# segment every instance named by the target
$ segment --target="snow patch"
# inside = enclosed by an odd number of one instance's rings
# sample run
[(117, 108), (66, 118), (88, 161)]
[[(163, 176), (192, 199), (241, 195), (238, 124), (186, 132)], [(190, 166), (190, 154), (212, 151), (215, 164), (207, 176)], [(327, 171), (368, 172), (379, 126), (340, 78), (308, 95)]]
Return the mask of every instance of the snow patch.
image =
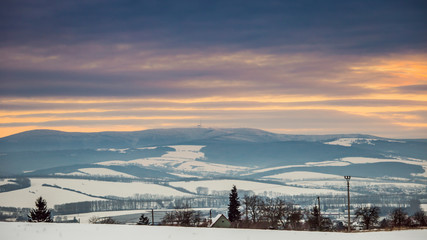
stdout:
[(107, 151), (114, 152), (118, 152), (122, 154), (125, 154), (128, 149), (129, 151), (129, 148), (120, 149), (110, 148), (99, 148), (95, 151)]
[(167, 146), (175, 149), (175, 151), (169, 151), (160, 157), (155, 157), (139, 159), (128, 161), (118, 161), (120, 160), (101, 162), (96, 164), (107, 166), (116, 165), (122, 166), (131, 165), (137, 165), (145, 167), (169, 169), (177, 170), (184, 173), (211, 174), (224, 174), (249, 170), (249, 168), (245, 167), (211, 163), (200, 161), (205, 158), (204, 153), (199, 151), (205, 146), (195, 145), (178, 145), (174, 146)]
[(350, 147), (354, 144), (367, 144), (374, 145), (374, 143), (371, 143), (377, 139), (356, 138), (341, 138), (330, 142), (326, 142), (323, 144), (336, 145)]
[(213, 191), (230, 191), (234, 184), (238, 190), (242, 190), (253, 191), (255, 194), (260, 195), (274, 196), (275, 194), (288, 195), (311, 194), (342, 194), (343, 192), (333, 190), (323, 189), (297, 188), (298, 187), (285, 186), (277, 184), (264, 183), (251, 181), (239, 180), (204, 180), (204, 181), (172, 182), (168, 183), (172, 186), (184, 188), (192, 192), (196, 192), (197, 187), (203, 186), (208, 188), (211, 195)]
[(267, 178), (285, 180), (293, 180), (291, 181), (300, 180), (310, 180), (331, 179), (342, 179), (342, 176), (337, 175), (320, 173), (304, 171), (296, 171), (294, 172), (290, 172), (272, 175), (263, 177), (263, 178)]
[(5, 179), (0, 179), (0, 186), (10, 184), (17, 184), (14, 182), (8, 181), (11, 180), (15, 180), (11, 178), (7, 178)]
[(83, 176), (102, 177), (113, 177), (130, 178), (134, 179), (138, 178), (132, 175), (113, 170), (106, 168), (81, 168), (83, 169), (78, 169), (78, 171), (77, 172), (65, 173), (56, 173), (53, 175), (60, 176)]
[(153, 150), (158, 148), (156, 147), (143, 147), (141, 148), (137, 148), (135, 149), (142, 150)]
[(40, 196), (43, 196), (47, 201), (49, 208), (53, 208), (54, 205), (74, 202), (89, 201), (104, 200), (99, 198), (91, 197), (81, 194), (57, 188), (42, 186), (44, 184), (49, 184), (53, 186), (65, 180), (66, 181), (76, 182), (81, 180), (59, 179), (41, 179), (31, 178), (31, 186), (27, 188), (15, 190), (13, 191), (0, 193), (0, 206), (14, 207), (23, 208), (33, 208), (35, 200)]
[(399, 240), (403, 239), (420, 240), (424, 240), (427, 235), (427, 230), (386, 231), (353, 233), (331, 232), (284, 231), (276, 230), (234, 229), (208, 228), (175, 227), (161, 226), (144, 226), (97, 224), (33, 223), (11, 222), (0, 222), (0, 236), (2, 239), (17, 240), (37, 239), (52, 240), (60, 239), (64, 240), (87, 239), (102, 239), (106, 240), (127, 239), (134, 239), (143, 236), (143, 238), (161, 240), (173, 239), (178, 240), (192, 240), (245, 239), (249, 240), (264, 239), (288, 239), (311, 240), (358, 240), (362, 239), (371, 240), (376, 239)]
[[(336, 140), (328, 142), (324, 142), (324, 144), (334, 145), (338, 145), (343, 146), (350, 147), (355, 144), (366, 144), (375, 145), (374, 141), (381, 141), (378, 139), (360, 138), (341, 138)], [(384, 141), (396, 143), (405, 143), (405, 141), (393, 140), (380, 140), (383, 141)]]
[[(30, 208), (34, 207), (34, 202), (37, 197), (42, 196), (46, 199), (50, 208), (57, 204), (61, 204), (75, 202), (103, 200), (102, 198), (90, 197), (89, 196), (64, 189), (66, 188), (78, 191), (95, 196), (105, 196), (128, 197), (133, 197), (141, 195), (166, 196), (191, 196), (191, 194), (184, 193), (167, 186), (149, 183), (137, 182), (117, 182), (90, 180), (78, 179), (47, 178), (31, 178), (31, 187), (8, 192), (0, 193), (0, 206), (17, 207), (25, 207)], [(44, 184), (57, 187), (42, 186)]]

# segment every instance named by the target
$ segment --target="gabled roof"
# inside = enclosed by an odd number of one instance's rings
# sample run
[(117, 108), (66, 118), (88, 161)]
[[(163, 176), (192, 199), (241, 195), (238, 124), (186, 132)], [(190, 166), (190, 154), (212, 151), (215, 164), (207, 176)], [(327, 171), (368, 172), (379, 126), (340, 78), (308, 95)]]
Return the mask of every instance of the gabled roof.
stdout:
[(210, 226), (211, 228), (214, 224), (215, 225), (216, 222), (223, 218), (224, 219), (230, 223), (231, 224), (227, 217), (226, 218), (223, 214), (219, 214), (214, 218), (213, 217), (212, 222)]

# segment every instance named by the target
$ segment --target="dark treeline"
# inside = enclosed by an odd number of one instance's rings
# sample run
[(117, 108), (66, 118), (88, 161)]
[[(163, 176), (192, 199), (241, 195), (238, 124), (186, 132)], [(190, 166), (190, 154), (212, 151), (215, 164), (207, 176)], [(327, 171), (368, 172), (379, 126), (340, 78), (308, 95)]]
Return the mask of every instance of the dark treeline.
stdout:
[(164, 198), (130, 199), (122, 199), (102, 201), (92, 201), (72, 203), (57, 205), (54, 206), (54, 212), (58, 215), (82, 213), (104, 211), (138, 210), (149, 209), (174, 209), (181, 206), (190, 206), (194, 208), (220, 208), (226, 206), (228, 203), (228, 198), (224, 197), (208, 197), (186, 198), (178, 198)]
[[(174, 209), (177, 207), (185, 205), (195, 208), (224, 208), (228, 206), (228, 196), (224, 194), (208, 195), (193, 197), (164, 197), (146, 194), (144, 195), (136, 196), (130, 199), (125, 199), (106, 197), (107, 200), (101, 201), (79, 202), (59, 205), (55, 205), (54, 209), (56, 214), (70, 214), (91, 212), (104, 211), (133, 210), (148, 209)], [(368, 205), (373, 205), (381, 207), (381, 216), (385, 216), (392, 212), (395, 208), (401, 207), (410, 214), (415, 213), (419, 207), (419, 199), (427, 199), (427, 195), (402, 195), (373, 194), (371, 195), (351, 195), (351, 210)], [(346, 197), (342, 195), (320, 195), (320, 206), (322, 213), (335, 212), (345, 212), (347, 208)], [(305, 208), (310, 208), (317, 203), (317, 195), (297, 195), (293, 196), (287, 196), (277, 197), (284, 201)], [(239, 195), (242, 192), (246, 194), (247, 192), (239, 191)], [(259, 197), (266, 198), (264, 195)], [(250, 197), (254, 194), (248, 194)]]
[(21, 189), (26, 188), (31, 186), (31, 182), (29, 178), (20, 177), (13, 180), (8, 180), (9, 184), (1, 185), (0, 188), (0, 192), (6, 192)]

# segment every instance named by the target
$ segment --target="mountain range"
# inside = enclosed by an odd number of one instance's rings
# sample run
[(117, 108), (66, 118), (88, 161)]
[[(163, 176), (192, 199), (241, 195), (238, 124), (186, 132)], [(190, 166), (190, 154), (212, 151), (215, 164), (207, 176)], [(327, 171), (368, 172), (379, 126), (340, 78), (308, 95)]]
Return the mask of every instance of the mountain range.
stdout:
[[(0, 139), (0, 176), (26, 175), (31, 176), (70, 176), (74, 173), (84, 173), (78, 169), (103, 168), (140, 178), (163, 178), (172, 179), (181, 178), (183, 174), (194, 176), (226, 176), (230, 177), (258, 179), (274, 175), (298, 171), (340, 175), (348, 174), (361, 177), (385, 177), (404, 178), (416, 181), (423, 181), (426, 177), (427, 139), (391, 139), (359, 134), (321, 135), (298, 135), (278, 134), (256, 129), (239, 128), (234, 129), (194, 128), (178, 128), (176, 129), (155, 129), (132, 132), (73, 133), (49, 130), (36, 130), (24, 132), (6, 137)], [(173, 146), (201, 146), (188, 150), (180, 150)], [(186, 151), (197, 155), (190, 162), (185, 157)], [(182, 151), (177, 159), (169, 156), (178, 150)], [(82, 177), (92, 175), (88, 173), (74, 176)]]

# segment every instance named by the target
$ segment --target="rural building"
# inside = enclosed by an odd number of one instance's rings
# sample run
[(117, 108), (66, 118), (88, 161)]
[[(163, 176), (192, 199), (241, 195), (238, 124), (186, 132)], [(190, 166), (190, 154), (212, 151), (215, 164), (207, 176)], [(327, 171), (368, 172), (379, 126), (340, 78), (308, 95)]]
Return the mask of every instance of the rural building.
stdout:
[(210, 227), (221, 228), (229, 228), (231, 226), (231, 222), (222, 214), (218, 214), (213, 220), (212, 218), (212, 222), (210, 226)]

